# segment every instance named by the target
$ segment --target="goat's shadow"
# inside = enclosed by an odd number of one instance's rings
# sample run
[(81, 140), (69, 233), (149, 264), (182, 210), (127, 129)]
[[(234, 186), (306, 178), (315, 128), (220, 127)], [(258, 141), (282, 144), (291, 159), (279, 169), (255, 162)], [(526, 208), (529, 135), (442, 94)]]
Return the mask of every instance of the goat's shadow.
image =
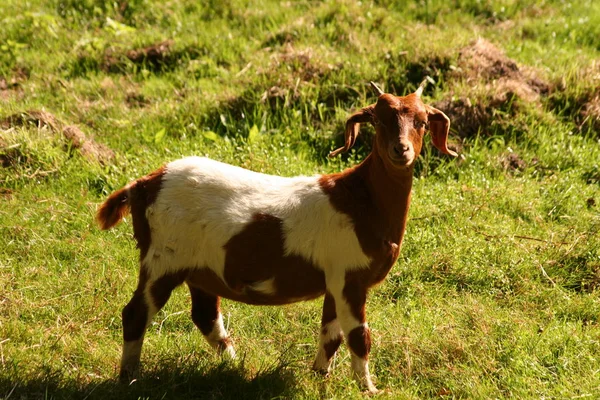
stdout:
[(244, 367), (244, 363), (223, 363), (210, 367), (194, 365), (184, 367), (165, 364), (149, 371), (144, 371), (140, 379), (128, 384), (120, 383), (116, 378), (87, 384), (65, 378), (62, 372), (58, 371), (47, 373), (40, 379), (23, 382), (12, 382), (0, 380), (0, 398), (91, 399), (238, 399), (253, 399), (290, 398), (300, 389), (288, 364), (280, 363), (251, 373)]

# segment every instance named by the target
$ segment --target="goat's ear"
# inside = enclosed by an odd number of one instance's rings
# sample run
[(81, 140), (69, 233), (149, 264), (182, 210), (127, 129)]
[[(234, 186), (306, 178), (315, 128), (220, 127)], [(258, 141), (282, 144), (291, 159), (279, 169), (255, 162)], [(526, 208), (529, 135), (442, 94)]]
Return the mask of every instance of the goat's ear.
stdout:
[(430, 106), (427, 106), (428, 118), (433, 145), (443, 153), (456, 157), (459, 154), (447, 148), (447, 141), (450, 124), (449, 118), (441, 111)]
[(360, 126), (361, 123), (372, 122), (373, 120), (374, 105), (363, 108), (354, 114), (346, 120), (345, 135), (345, 142), (344, 146), (333, 151), (329, 153), (329, 157), (334, 157), (341, 153), (349, 150), (354, 144), (358, 135)]

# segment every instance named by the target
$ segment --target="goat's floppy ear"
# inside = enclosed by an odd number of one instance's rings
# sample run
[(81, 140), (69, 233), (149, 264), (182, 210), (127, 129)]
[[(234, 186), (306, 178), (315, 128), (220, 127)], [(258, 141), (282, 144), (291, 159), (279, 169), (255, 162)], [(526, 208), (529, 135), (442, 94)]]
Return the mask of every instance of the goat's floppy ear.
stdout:
[(430, 106), (427, 106), (428, 118), (433, 145), (443, 153), (456, 157), (459, 154), (447, 148), (447, 141), (450, 124), (449, 118), (441, 111)]
[(358, 135), (360, 126), (361, 123), (372, 122), (373, 119), (374, 105), (364, 108), (354, 114), (346, 120), (345, 135), (345, 145), (329, 153), (329, 157), (334, 157), (341, 153), (349, 150), (354, 144)]

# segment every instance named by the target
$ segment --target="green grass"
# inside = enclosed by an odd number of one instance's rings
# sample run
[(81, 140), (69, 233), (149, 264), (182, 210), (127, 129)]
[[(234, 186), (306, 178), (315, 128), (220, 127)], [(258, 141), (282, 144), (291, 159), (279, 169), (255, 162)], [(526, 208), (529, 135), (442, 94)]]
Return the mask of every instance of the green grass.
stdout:
[[(103, 165), (86, 158), (54, 128), (30, 123), (0, 127), (0, 398), (238, 398), (361, 398), (363, 394), (351, 379), (349, 353), (343, 346), (327, 379), (309, 371), (316, 349), (321, 300), (280, 307), (254, 307), (224, 300), (223, 311), (241, 360), (225, 364), (215, 356), (189, 318), (189, 294), (180, 288), (150, 326), (142, 359), (145, 369), (141, 379), (128, 387), (116, 382), (121, 343), (120, 312), (136, 287), (137, 257), (130, 221), (104, 233), (94, 223), (94, 211), (110, 191), (182, 155), (204, 155), (254, 170), (287, 176), (333, 172), (358, 163), (369, 152), (372, 129), (364, 128), (354, 151), (331, 161), (326, 153), (341, 143), (344, 120), (353, 110), (376, 100), (366, 84), (372, 79), (396, 94), (409, 93), (429, 74), (435, 81), (424, 94), (430, 104), (472, 104), (455, 110), (451, 141), (460, 145), (460, 159), (444, 159), (428, 143), (416, 169), (413, 202), (402, 254), (385, 282), (370, 293), (367, 310), (373, 338), (372, 369), (383, 398), (600, 398), (600, 111), (590, 114), (591, 104), (600, 104), (600, 3), (593, 1), (457, 1), (290, 2), (229, 0), (206, 2), (7, 0), (0, 7), (0, 119), (30, 110), (46, 110), (63, 124), (76, 124), (87, 136), (114, 149), (115, 159)], [(492, 42), (524, 71), (529, 70), (547, 87), (533, 100), (502, 89), (499, 76), (472, 78), (459, 53), (480, 37)], [(161, 59), (135, 58), (131, 52), (169, 40), (169, 50)], [(486, 112), (475, 127), (468, 125), (470, 114)]]

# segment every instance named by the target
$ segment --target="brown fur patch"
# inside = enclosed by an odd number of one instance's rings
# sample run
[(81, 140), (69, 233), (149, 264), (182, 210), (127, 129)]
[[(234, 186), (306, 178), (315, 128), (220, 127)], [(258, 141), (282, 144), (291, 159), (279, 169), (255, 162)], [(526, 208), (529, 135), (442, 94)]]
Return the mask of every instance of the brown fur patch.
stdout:
[[(321, 322), (321, 326), (324, 327), (329, 323), (336, 319), (335, 301), (332, 295), (328, 292), (326, 292), (324, 297), (322, 317)], [(322, 334), (326, 334), (326, 327), (325, 330)]]
[[(394, 97), (384, 94), (379, 97), (377, 105), (374, 109), (373, 120), (377, 132), (372, 152), (360, 165), (337, 174), (325, 175), (319, 181), (322, 189), (329, 197), (331, 204), (336, 210), (349, 216), (353, 223), (361, 248), (373, 260), (368, 268), (351, 270), (346, 273), (343, 296), (348, 303), (351, 312), (356, 320), (362, 323), (365, 321), (365, 303), (368, 289), (385, 278), (398, 257), (405, 229), (410, 202), (413, 166), (398, 168), (391, 164), (387, 155), (387, 146), (398, 142), (401, 129), (410, 129), (409, 140), (413, 143), (416, 159), (421, 151), (423, 131), (401, 126), (416, 118), (424, 119), (426, 110), (416, 96)], [(358, 356), (366, 358), (370, 348), (370, 338), (368, 329), (358, 328), (351, 332), (348, 341), (351, 348)]]
[(97, 220), (100, 225), (101, 229), (106, 230), (118, 224), (129, 211), (129, 207), (127, 190), (126, 188), (122, 188), (110, 195), (100, 207), (97, 212), (96, 217)]
[(140, 339), (144, 334), (147, 322), (148, 310), (148, 306), (145, 301), (144, 294), (145, 289), (148, 279), (147, 273), (144, 267), (142, 267), (139, 274), (138, 285), (133, 296), (129, 302), (124, 308), (122, 312), (123, 335), (124, 341), (132, 341)]
[(328, 342), (324, 344), (324, 348), (327, 360), (330, 360), (335, 354), (342, 342), (342, 338), (341, 336)]
[(370, 330), (364, 326), (360, 326), (353, 329), (348, 335), (348, 344), (352, 352), (363, 359), (367, 359), (370, 350), (371, 344)]
[(173, 290), (178, 286), (182, 284), (188, 271), (183, 270), (176, 273), (164, 275), (153, 282), (150, 289), (150, 293), (155, 306), (159, 310), (164, 306), (170, 297)]
[(145, 214), (147, 207), (154, 203), (162, 185), (162, 180), (165, 173), (165, 167), (161, 167), (147, 176), (138, 179), (130, 189), (130, 194), (129, 203), (131, 210), (133, 226), (134, 236), (137, 242), (137, 246), (140, 250), (140, 260), (144, 259), (148, 251), (151, 241), (151, 233), (149, 224)]
[(219, 314), (220, 304), (220, 298), (209, 294), (202, 290), (188, 284), (191, 296), (192, 304), (192, 308), (191, 312), (193, 321), (205, 336), (210, 334), (212, 331)]
[(387, 172), (379, 155), (373, 152), (363, 163), (356, 167), (337, 174), (326, 175), (321, 178), (319, 182), (324, 192), (328, 194), (331, 203), (336, 210), (349, 216), (353, 222), (358, 239), (362, 249), (373, 260), (369, 268), (353, 271), (354, 276), (359, 277), (366, 288), (373, 286), (383, 280), (399, 255), (399, 247), (403, 237), (410, 200), (410, 194), (412, 182), (412, 169), (397, 173), (401, 176), (392, 176)]
[[(325, 284), (324, 273), (302, 257), (295, 255), (285, 255), (284, 244), (284, 234), (281, 220), (273, 216), (264, 214), (256, 214), (251, 222), (239, 233), (231, 238), (224, 247), (226, 254), (225, 258), (224, 277), (225, 281), (237, 298), (247, 299), (250, 303), (263, 304), (281, 304), (318, 297), (325, 292)], [(275, 294), (266, 294), (253, 290), (252, 285), (274, 278), (274, 284)], [(227, 292), (222, 297), (229, 297)]]
[[(363, 276), (358, 276), (349, 271), (346, 275), (346, 282), (343, 291), (343, 295), (349, 306), (351, 312), (355, 319), (362, 323), (366, 320), (365, 311), (367, 288), (362, 280)], [(368, 276), (364, 278), (368, 278)]]
[(224, 351), (227, 347), (233, 346), (233, 342), (231, 338), (230, 337), (226, 337), (221, 339), (218, 345), (218, 351), (220, 352)]

